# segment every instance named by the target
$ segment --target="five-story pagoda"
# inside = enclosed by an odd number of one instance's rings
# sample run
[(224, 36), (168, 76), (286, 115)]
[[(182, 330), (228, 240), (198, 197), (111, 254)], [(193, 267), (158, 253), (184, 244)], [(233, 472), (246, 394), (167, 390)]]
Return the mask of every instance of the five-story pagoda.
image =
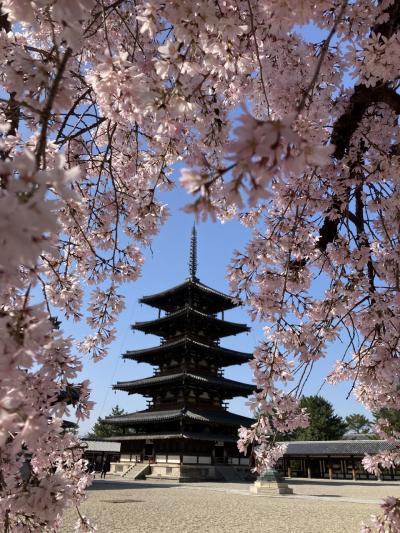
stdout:
[(202, 284), (196, 276), (197, 260), (196, 231), (194, 227), (192, 233), (189, 269), (190, 276), (184, 283), (160, 293), (144, 297), (139, 301), (160, 310), (155, 320), (137, 323), (132, 327), (147, 334), (154, 334), (161, 337), (161, 344), (156, 347), (126, 352), (122, 357), (155, 365), (154, 376), (143, 379), (121, 382), (113, 385), (113, 389), (126, 391), (130, 394), (139, 393), (149, 398), (148, 409), (116, 417), (107, 417), (105, 422), (119, 427), (121, 434), (116, 440), (121, 440), (121, 464), (114, 464), (111, 471), (125, 473), (136, 463), (150, 463), (151, 476), (185, 479), (214, 478), (223, 477), (233, 479), (242, 469), (248, 471), (248, 459), (238, 453), (236, 444), (238, 426), (252, 424), (252, 419), (228, 412), (225, 401), (237, 396), (248, 397), (253, 391), (255, 386), (224, 378), (222, 369), (227, 366), (245, 363), (251, 358), (251, 354), (224, 348), (219, 345), (220, 338), (249, 331), (247, 325), (224, 321), (224, 312), (237, 306), (231, 297)]

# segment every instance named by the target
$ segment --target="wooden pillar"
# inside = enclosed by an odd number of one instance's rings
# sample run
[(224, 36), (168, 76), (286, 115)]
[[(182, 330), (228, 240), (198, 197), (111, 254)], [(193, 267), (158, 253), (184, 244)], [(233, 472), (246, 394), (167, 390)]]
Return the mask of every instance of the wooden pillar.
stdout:
[(283, 476), (286, 477), (287, 475), (287, 473), (288, 461), (286, 457), (283, 457), (281, 461), (282, 461), (282, 468)]
[(287, 469), (287, 475), (290, 479), (292, 477), (291, 472), (290, 462)]
[(351, 457), (352, 469), (352, 479), (355, 481), (357, 479), (356, 468), (355, 470), (354, 456)]
[(307, 475), (308, 479), (311, 479), (311, 473), (310, 460), (308, 456), (306, 459), (307, 471)]
[(328, 464), (328, 476), (331, 481), (333, 478), (333, 471), (330, 457), (329, 455), (327, 460)]

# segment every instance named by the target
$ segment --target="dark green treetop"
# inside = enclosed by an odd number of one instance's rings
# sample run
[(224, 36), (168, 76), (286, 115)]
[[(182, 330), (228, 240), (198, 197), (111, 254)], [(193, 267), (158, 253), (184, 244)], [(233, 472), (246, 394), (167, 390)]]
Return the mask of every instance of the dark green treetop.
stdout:
[(300, 428), (294, 431), (290, 437), (290, 440), (310, 440), (314, 441), (323, 440), (338, 440), (342, 438), (347, 428), (346, 424), (341, 417), (335, 414), (332, 404), (322, 397), (315, 395), (313, 396), (305, 396), (300, 399), (300, 406), (306, 409), (309, 415), (310, 423), (307, 428)]
[(359, 413), (354, 413), (346, 416), (345, 421), (347, 426), (347, 430), (353, 432), (360, 434), (368, 433), (372, 424), (372, 422), (365, 416)]
[[(98, 439), (116, 436), (120, 434), (120, 432), (118, 428), (110, 424), (107, 424), (104, 420), (99, 417), (87, 437), (91, 439), (100, 438)], [(110, 416), (120, 416), (126, 413), (125, 411), (117, 405), (112, 408)]]

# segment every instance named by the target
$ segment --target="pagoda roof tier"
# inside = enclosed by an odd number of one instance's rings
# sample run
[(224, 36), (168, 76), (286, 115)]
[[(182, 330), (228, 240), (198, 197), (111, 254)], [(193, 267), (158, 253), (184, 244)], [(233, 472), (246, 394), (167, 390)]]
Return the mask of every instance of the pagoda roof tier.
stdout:
[(146, 424), (154, 424), (184, 419), (195, 421), (202, 423), (209, 423), (228, 426), (238, 427), (241, 425), (248, 426), (254, 423), (253, 419), (223, 410), (208, 410), (193, 408), (183, 408), (174, 410), (146, 410), (114, 417), (112, 416), (104, 418), (106, 423), (119, 426), (132, 426)]
[(119, 382), (115, 385), (113, 385), (113, 389), (125, 391), (130, 394), (139, 393), (145, 396), (153, 396), (156, 389), (163, 385), (175, 383), (200, 385), (202, 389), (216, 388), (224, 394), (224, 398), (229, 398), (237, 396), (248, 396), (253, 393), (255, 389), (255, 385), (240, 382), (209, 374), (205, 375), (197, 374), (190, 372), (180, 372), (172, 374), (163, 374), (133, 381)]
[(154, 294), (142, 297), (138, 302), (144, 303), (153, 307), (164, 310), (168, 312), (172, 312), (190, 302), (198, 309), (212, 314), (231, 309), (241, 305), (230, 296), (209, 287), (200, 282), (195, 276), (187, 279), (182, 283), (170, 289)]
[(134, 329), (142, 331), (147, 334), (154, 334), (163, 337), (170, 335), (185, 334), (191, 332), (196, 332), (198, 336), (203, 336), (211, 340), (244, 332), (250, 331), (250, 328), (244, 324), (230, 322), (218, 319), (215, 317), (201, 312), (189, 306), (187, 306), (175, 312), (158, 319), (142, 322), (136, 322), (133, 326)]
[(167, 355), (185, 352), (189, 349), (196, 354), (201, 355), (206, 354), (212, 356), (219, 367), (242, 364), (249, 361), (252, 357), (252, 353), (245, 353), (196, 340), (188, 336), (187, 336), (165, 343), (159, 346), (139, 350), (127, 351), (123, 356), (124, 359), (129, 359), (156, 365)]
[(147, 440), (147, 439), (154, 440), (177, 439), (183, 439), (207, 441), (213, 441), (236, 442), (238, 437), (225, 434), (204, 432), (205, 433), (191, 432), (175, 432), (154, 432), (142, 433), (109, 437), (104, 440), (130, 441)]

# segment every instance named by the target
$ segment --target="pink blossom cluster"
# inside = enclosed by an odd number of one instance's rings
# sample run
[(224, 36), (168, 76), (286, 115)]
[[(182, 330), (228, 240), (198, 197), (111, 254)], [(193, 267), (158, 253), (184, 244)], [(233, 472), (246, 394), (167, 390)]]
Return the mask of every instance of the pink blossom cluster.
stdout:
[[(79, 396), (69, 400), (68, 393), (82, 366), (79, 357), (73, 355), (72, 339), (66, 338), (56, 329), (44, 303), (34, 304), (30, 296), (40, 271), (38, 260), (40, 254), (53, 255), (56, 245), (55, 236), (60, 229), (55, 213), (59, 207), (57, 200), (49, 198), (47, 186), (57, 190), (60, 197), (70, 199), (72, 195), (67, 186), (72, 174), (77, 175), (74, 170), (37, 171), (33, 154), (26, 150), (2, 162), (0, 199), (2, 213), (0, 238), (4, 252), (1, 263), (0, 290), (1, 299), (0, 316), (1, 345), (0, 354), (0, 514), (4, 531), (28, 531), (53, 529), (60, 525), (64, 508), (80, 501), (85, 496), (85, 489), (91, 479), (83, 459), (83, 446), (74, 435), (63, 433), (62, 417), (68, 414), (67, 404), (71, 403), (79, 420), (86, 418), (91, 408), (87, 381), (79, 385)], [(52, 184), (56, 172), (59, 181)]]
[(269, 198), (273, 193), (271, 183), (278, 175), (283, 174), (300, 172), (308, 167), (324, 166), (330, 161), (329, 156), (335, 150), (332, 145), (315, 145), (306, 139), (302, 139), (294, 130), (289, 116), (281, 120), (261, 120), (254, 117), (248, 112), (244, 112), (239, 118), (240, 125), (233, 130), (235, 139), (226, 144), (225, 155), (227, 159), (231, 164), (221, 169), (213, 169), (208, 164), (208, 172), (185, 169), (182, 172), (181, 183), (191, 194), (200, 193), (202, 197), (209, 197), (208, 190), (213, 183), (229, 172), (232, 176), (232, 180), (224, 184), (222, 191), (226, 203), (243, 207), (243, 192), (246, 196), (248, 205), (253, 206), (262, 198)]
[(395, 533), (400, 530), (400, 500), (391, 496), (386, 498), (381, 505), (383, 512), (381, 516), (371, 516), (371, 524), (362, 524), (361, 533)]
[(257, 417), (256, 422), (248, 429), (241, 427), (239, 431), (238, 449), (244, 453), (252, 452), (254, 460), (254, 471), (261, 472), (267, 468), (273, 466), (286, 450), (286, 445), (274, 442), (277, 433), (281, 434), (288, 433), (299, 427), (306, 427), (308, 423), (308, 417), (304, 409), (300, 408), (298, 402), (295, 397), (276, 387), (275, 383), (281, 381), (286, 384), (294, 379), (292, 371), (293, 363), (282, 356), (276, 346), (267, 343), (257, 348), (254, 354), (254, 359), (249, 363), (253, 370), (258, 391), (250, 399), (248, 404)]

